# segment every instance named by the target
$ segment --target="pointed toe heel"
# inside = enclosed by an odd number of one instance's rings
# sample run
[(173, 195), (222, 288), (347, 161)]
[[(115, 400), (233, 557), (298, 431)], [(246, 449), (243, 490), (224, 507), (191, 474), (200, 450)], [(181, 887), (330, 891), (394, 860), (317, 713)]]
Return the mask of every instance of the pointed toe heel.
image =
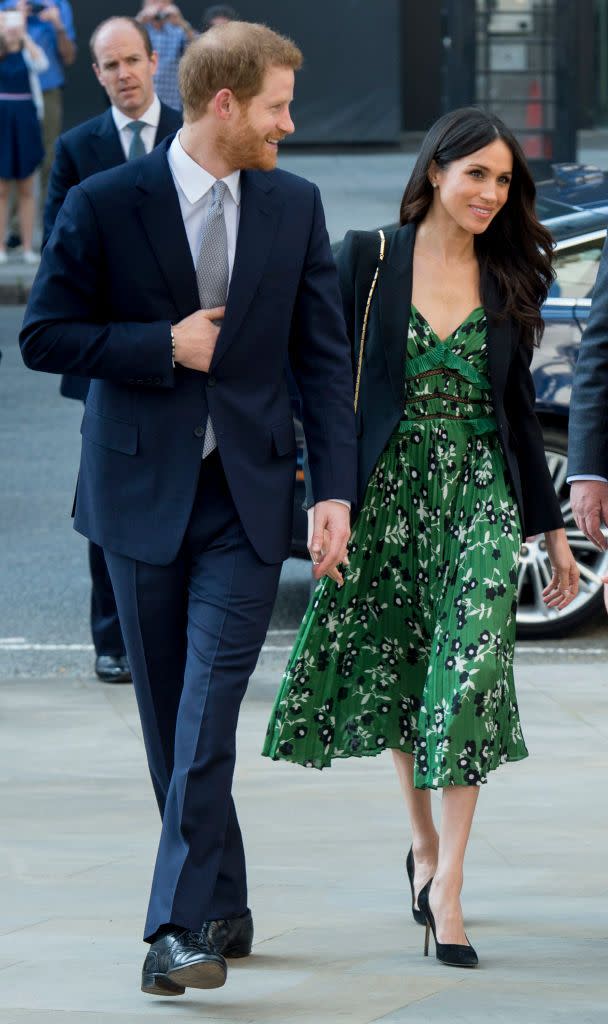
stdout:
[(420, 892), (418, 898), (419, 907), (425, 918), (426, 926), (424, 948), (424, 955), (428, 956), (430, 934), (432, 930), (436, 951), (436, 959), (445, 965), (463, 968), (476, 968), (479, 962), (475, 949), (471, 945), (453, 944), (444, 944), (437, 941), (435, 920), (430, 907), (429, 898), (432, 878)]

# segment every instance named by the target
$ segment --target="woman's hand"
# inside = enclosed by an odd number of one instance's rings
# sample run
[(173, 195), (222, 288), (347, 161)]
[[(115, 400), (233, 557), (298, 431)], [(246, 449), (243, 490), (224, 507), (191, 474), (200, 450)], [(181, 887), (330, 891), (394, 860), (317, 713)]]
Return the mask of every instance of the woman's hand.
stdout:
[(543, 598), (546, 605), (559, 611), (571, 603), (578, 594), (580, 572), (567, 540), (564, 528), (544, 533), (547, 549), (553, 572), (551, 583), (543, 591)]

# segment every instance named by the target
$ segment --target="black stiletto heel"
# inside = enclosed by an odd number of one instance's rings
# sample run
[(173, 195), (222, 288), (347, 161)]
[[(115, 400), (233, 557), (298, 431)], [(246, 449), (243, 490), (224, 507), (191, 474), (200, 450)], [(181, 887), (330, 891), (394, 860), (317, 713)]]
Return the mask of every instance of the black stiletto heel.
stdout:
[(413, 849), (411, 846), (406, 859), (406, 868), (411, 890), (412, 900), (412, 914), (416, 923), (424, 926), (426, 923), (426, 919), (424, 915), (419, 909), (415, 907), (414, 872), (414, 864)]
[(435, 920), (430, 907), (429, 898), (432, 878), (423, 888), (419, 894), (418, 899), (419, 907), (425, 918), (426, 927), (424, 949), (424, 955), (428, 956), (430, 932), (432, 931), (436, 948), (436, 958), (442, 963), (452, 966), (466, 968), (473, 968), (477, 966), (479, 961), (475, 950), (471, 945), (453, 944), (444, 944), (437, 941)]

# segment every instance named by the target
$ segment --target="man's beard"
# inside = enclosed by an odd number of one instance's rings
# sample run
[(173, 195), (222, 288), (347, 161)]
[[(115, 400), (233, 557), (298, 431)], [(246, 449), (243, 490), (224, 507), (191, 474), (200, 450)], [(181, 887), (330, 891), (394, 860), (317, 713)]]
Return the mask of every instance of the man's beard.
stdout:
[(228, 164), (236, 169), (245, 169), (272, 170), (276, 165), (276, 151), (267, 145), (266, 141), (256, 133), (249, 123), (245, 122), (241, 127), (217, 138), (217, 147), (221, 156)]

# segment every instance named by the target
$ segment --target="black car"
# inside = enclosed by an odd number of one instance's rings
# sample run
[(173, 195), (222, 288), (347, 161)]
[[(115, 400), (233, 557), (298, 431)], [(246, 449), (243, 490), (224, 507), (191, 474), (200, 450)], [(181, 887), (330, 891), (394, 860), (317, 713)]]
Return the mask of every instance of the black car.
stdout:
[[(538, 213), (555, 238), (555, 261), (556, 279), (543, 309), (546, 328), (541, 347), (535, 354), (532, 368), (537, 397), (536, 408), (544, 432), (546, 457), (561, 504), (569, 541), (578, 563), (581, 575), (579, 595), (563, 612), (548, 610), (542, 600), (542, 590), (552, 577), (543, 536), (526, 541), (522, 549), (519, 572), (518, 635), (522, 638), (552, 637), (571, 632), (595, 615), (603, 603), (602, 576), (608, 574), (608, 552), (599, 552), (577, 528), (572, 514), (567, 483), (567, 429), (572, 380), (581, 336), (590, 311), (591, 297), (608, 228), (608, 175), (594, 168), (577, 165), (560, 165), (554, 169), (554, 178), (538, 185)], [(296, 398), (294, 404), (298, 455), (292, 555), (306, 558), (307, 520), (302, 508), (304, 489), (302, 466), (303, 432)]]

